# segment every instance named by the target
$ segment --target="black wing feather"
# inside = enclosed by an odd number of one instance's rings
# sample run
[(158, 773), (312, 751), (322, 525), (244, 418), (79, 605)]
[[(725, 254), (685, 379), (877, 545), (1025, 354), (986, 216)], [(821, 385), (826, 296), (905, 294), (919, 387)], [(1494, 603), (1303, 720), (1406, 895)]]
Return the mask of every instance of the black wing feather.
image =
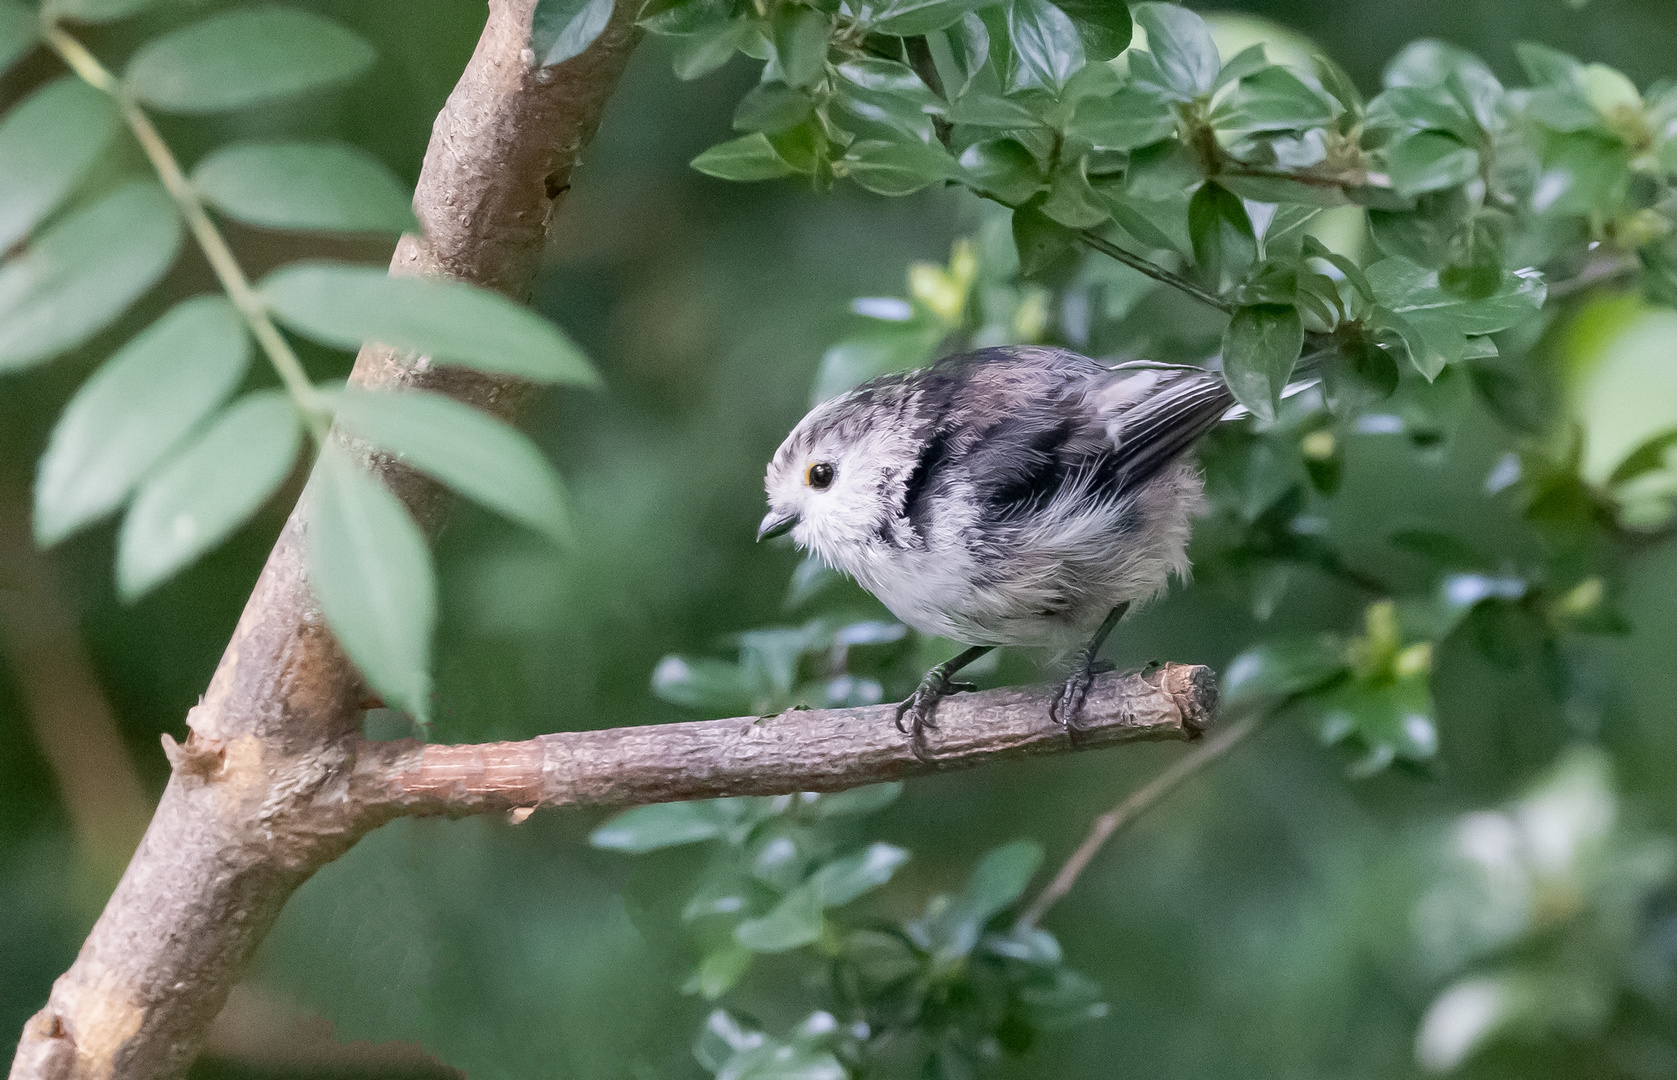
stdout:
[(1181, 456), (1234, 405), (1235, 399), (1221, 378), (1209, 375), (1189, 376), (1172, 381), (1151, 397), (1136, 405), (1123, 416), (1116, 448), (1120, 463), (1117, 494), (1123, 494), (1144, 484)]
[[(948, 358), (912, 376), (919, 392), (915, 418), (922, 449), (905, 485), (900, 513), (922, 536), (935, 506), (959, 478), (986, 509), (989, 520), (1011, 521), (1039, 510), (1073, 484), (1097, 500), (1115, 500), (1142, 486), (1189, 449), (1235, 402), (1222, 380), (1213, 374), (1187, 374), (1170, 380), (1122, 414), (1117, 445), (1107, 440), (1105, 418), (1097, 415), (1084, 394), (1087, 377), (1102, 371), (1090, 360), (1061, 350), (996, 348)], [(1018, 397), (1024, 386), (1010, 383), (1011, 396), (999, 394), (981, 369), (1003, 364), (1040, 373), (1043, 379), (1028, 399)]]

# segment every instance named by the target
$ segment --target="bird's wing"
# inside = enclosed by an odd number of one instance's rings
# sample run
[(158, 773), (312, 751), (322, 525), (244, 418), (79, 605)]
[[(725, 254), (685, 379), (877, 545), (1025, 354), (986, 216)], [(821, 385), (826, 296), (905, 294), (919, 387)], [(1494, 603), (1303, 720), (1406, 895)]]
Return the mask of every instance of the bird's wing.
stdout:
[(1064, 349), (993, 349), (947, 359), (917, 375), (917, 410), (921, 451), (905, 486), (901, 513), (922, 537), (942, 498), (955, 494), (980, 506), (985, 521), (1017, 520), (1068, 494), (1104, 502), (1118, 499), (1141, 486), (1184, 453), (1234, 402), (1221, 378), (1202, 370), (1168, 367), (1110, 370)]
[(1137, 488), (1180, 457), (1234, 405), (1234, 397), (1221, 377), (1204, 371), (1165, 376), (1143, 389), (1129, 401), (1119, 385), (1112, 388), (1117, 393), (1095, 394), (1095, 406), (1101, 413), (1118, 458), (1117, 495)]

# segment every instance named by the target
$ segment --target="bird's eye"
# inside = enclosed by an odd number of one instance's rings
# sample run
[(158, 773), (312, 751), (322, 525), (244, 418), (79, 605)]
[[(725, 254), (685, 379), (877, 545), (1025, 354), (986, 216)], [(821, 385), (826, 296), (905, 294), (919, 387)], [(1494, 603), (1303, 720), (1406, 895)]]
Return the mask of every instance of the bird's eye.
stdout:
[(806, 484), (817, 490), (825, 490), (832, 484), (834, 477), (834, 467), (828, 463), (822, 462), (810, 465), (806, 472)]

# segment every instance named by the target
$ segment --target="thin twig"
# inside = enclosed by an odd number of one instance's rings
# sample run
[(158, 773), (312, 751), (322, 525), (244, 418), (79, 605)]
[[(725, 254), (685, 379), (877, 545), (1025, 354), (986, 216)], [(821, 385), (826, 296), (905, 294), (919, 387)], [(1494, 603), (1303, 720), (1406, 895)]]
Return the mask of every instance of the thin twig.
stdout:
[(313, 385), (292, 347), (274, 324), (263, 300), (255, 291), (176, 158), (143, 110), (123, 92), (120, 82), (81, 42), (50, 21), (44, 29), (49, 44), (81, 79), (114, 98), (126, 122), (183, 217), (221, 285), (263, 349), (299, 410), (308, 417), (317, 442), (323, 442), (330, 424), (331, 413), (325, 397)]
[(1160, 282), (1171, 286), (1210, 306), (1231, 314), (1237, 309), (1236, 304), (1143, 257), (1124, 249), (1089, 230), (1078, 231), (1078, 239), (1086, 245)]
[(1641, 265), (1633, 258), (1617, 257), (1601, 257), (1589, 261), (1577, 275), (1549, 284), (1546, 295), (1549, 300), (1561, 299), (1583, 292), (1594, 286), (1629, 275), (1637, 271)]
[(1227, 753), (1293, 702), (1291, 697), (1279, 704), (1254, 711), (1237, 722), (1219, 730), (1128, 796), (1114, 808), (1096, 819), (1084, 840), (1061, 867), (1052, 880), (1021, 914), (1016, 923), (1016, 931), (1033, 929), (1053, 905), (1070, 892), (1091, 861), (1112, 837), (1127, 828), (1204, 767)]

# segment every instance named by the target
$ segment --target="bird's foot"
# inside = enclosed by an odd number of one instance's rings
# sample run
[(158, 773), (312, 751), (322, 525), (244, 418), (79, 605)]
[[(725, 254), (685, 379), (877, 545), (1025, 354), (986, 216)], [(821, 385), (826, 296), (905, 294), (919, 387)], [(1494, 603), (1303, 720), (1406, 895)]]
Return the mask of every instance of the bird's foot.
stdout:
[(943, 664), (929, 670), (914, 692), (897, 706), (895, 722), (899, 731), (909, 736), (911, 748), (916, 756), (924, 760), (930, 760), (924, 740), (924, 731), (936, 728), (935, 713), (938, 703), (944, 698), (956, 692), (977, 690), (976, 684), (954, 681)]
[(1096, 677), (1101, 674), (1115, 670), (1115, 665), (1086, 653), (1079, 659), (1066, 679), (1060, 691), (1050, 703), (1050, 718), (1052, 722), (1065, 728), (1074, 741), (1083, 729), (1082, 713), (1089, 692)]

